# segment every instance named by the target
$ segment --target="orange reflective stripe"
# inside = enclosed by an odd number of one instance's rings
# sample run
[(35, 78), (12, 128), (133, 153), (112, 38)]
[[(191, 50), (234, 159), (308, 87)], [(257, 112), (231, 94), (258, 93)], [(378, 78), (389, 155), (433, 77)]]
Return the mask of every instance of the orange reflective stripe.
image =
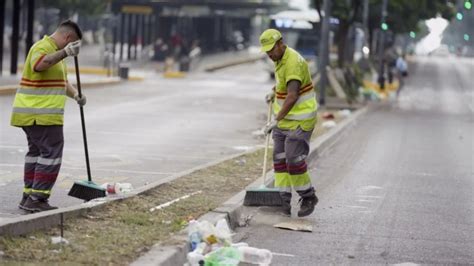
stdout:
[(39, 83), (54, 82), (65, 82), (65, 80), (58, 79), (46, 80), (47, 79), (43, 80), (32, 80), (24, 78), (22, 78), (22, 82), (23, 81), (34, 83)]
[[(305, 86), (300, 88), (299, 93), (299, 95), (301, 95), (312, 90), (313, 89), (313, 85), (311, 83)], [(287, 92), (276, 92), (276, 98), (279, 99), (285, 99), (287, 95)]]
[(23, 82), (20, 83), (21, 86), (30, 87), (42, 88), (43, 87), (63, 87), (67, 84), (65, 82), (61, 83), (57, 83), (39, 84), (35, 84)]

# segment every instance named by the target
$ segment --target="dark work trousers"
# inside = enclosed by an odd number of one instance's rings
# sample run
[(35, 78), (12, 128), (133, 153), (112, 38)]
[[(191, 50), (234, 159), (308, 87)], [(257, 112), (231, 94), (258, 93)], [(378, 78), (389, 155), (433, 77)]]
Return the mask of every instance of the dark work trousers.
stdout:
[(43, 200), (48, 199), (51, 194), (51, 190), (57, 178), (61, 165), (64, 142), (62, 125), (45, 126), (37, 125), (22, 127), (27, 137), (29, 150), (28, 151), (25, 158), (24, 179), (24, 196), (28, 195), (34, 199), (38, 199)]
[(310, 148), (309, 144), (312, 133), (312, 131), (305, 131), (298, 127), (296, 130), (284, 130), (277, 128), (273, 129), (274, 150), (273, 157), (275, 176), (275, 187), (279, 188), (281, 197), (285, 203), (290, 204), (292, 193), (292, 189), (296, 190), (301, 198), (312, 197), (315, 193), (314, 187), (312, 186), (310, 177), (307, 169), (306, 158), (308, 155)]

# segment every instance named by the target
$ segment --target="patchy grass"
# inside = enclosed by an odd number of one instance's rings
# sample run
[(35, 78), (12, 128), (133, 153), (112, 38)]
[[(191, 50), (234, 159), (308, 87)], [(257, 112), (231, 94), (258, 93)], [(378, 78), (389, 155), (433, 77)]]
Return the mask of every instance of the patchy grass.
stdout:
[[(263, 149), (256, 151), (195, 172), (160, 186), (136, 197), (114, 202), (98, 210), (93, 210), (81, 217), (72, 218), (65, 221), (64, 236), (70, 243), (69, 245), (52, 245), (51, 236), (59, 236), (60, 232), (59, 228), (54, 228), (20, 237), (0, 237), (0, 250), (5, 253), (0, 259), (0, 264), (8, 264), (27, 263), (51, 265), (59, 263), (67, 265), (87, 264), (92, 265), (127, 265), (149, 249), (154, 244), (158, 242), (172, 244), (171, 236), (184, 228), (189, 220), (200, 216), (214, 209), (261, 176)], [(203, 192), (195, 195), (160, 210), (149, 212), (150, 208), (200, 190)], [(323, 119), (319, 119), (317, 128), (313, 134), (313, 138), (323, 134), (328, 130), (321, 127)], [(342, 120), (335, 112), (336, 122)], [(271, 162), (271, 150), (267, 159)], [(273, 166), (269, 162), (268, 169)]]

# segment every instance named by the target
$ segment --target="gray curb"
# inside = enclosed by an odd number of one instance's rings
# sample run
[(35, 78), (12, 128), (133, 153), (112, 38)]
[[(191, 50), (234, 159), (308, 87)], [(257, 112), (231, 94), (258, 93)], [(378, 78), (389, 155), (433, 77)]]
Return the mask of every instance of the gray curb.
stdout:
[(260, 54), (253, 57), (241, 59), (242, 60), (237, 60), (230, 62), (212, 65), (204, 68), (205, 71), (207, 72), (211, 72), (225, 68), (242, 64), (251, 63), (262, 59), (266, 56), (264, 54)]
[(196, 171), (203, 169), (240, 156), (245, 154), (253, 152), (259, 148), (255, 148), (248, 151), (227, 156), (206, 164), (184, 171), (178, 173), (136, 189), (129, 193), (112, 197), (101, 198), (85, 203), (55, 210), (42, 212), (13, 218), (4, 219), (0, 221), (0, 236), (11, 236), (24, 235), (35, 231), (52, 227), (60, 224), (61, 214), (65, 219), (73, 217), (76, 217), (87, 214), (90, 210), (97, 210), (112, 202), (121, 200), (145, 193), (146, 192), (163, 184)]
[[(187, 261), (186, 257), (188, 250), (185, 232), (183, 232), (176, 238), (177, 244), (170, 246), (161, 246), (159, 243), (154, 246), (145, 254), (132, 263), (131, 266), (154, 265), (162, 265), (167, 266), (184, 265)], [(365, 106), (352, 114), (350, 117), (344, 120), (326, 133), (312, 141), (310, 151), (308, 158), (311, 160), (321, 155), (323, 151), (335, 144), (337, 141), (349, 127), (354, 126), (360, 118), (368, 112), (371, 107)], [(246, 191), (247, 190), (243, 190), (225, 202), (220, 206), (214, 210), (200, 217), (199, 220), (206, 220), (214, 224), (221, 219), (226, 219), (232, 229), (238, 227), (241, 220), (241, 214), (243, 210), (243, 203)], [(267, 183), (273, 183), (273, 170), (267, 173)], [(258, 179), (247, 187), (258, 187), (262, 181)]]

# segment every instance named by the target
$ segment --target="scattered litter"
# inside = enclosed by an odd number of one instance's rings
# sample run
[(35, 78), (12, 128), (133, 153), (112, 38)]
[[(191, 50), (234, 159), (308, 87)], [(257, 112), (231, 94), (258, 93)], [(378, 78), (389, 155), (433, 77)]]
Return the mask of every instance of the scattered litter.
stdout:
[(342, 110), (341, 110), (338, 112), (340, 116), (345, 117), (347, 117), (351, 115), (351, 111), (348, 109), (344, 109)]
[(274, 256), (278, 256), (291, 257), (295, 257), (295, 255), (282, 253), (278, 253), (272, 252), (273, 257)]
[(0, 251), (0, 258), (4, 256), (5, 255), (4, 251)]
[(336, 126), (336, 123), (333, 121), (326, 121), (322, 123), (322, 126), (325, 128), (332, 128)]
[(133, 186), (129, 183), (105, 183), (100, 186), (105, 189), (106, 189), (107, 193), (110, 194), (116, 194), (127, 193), (133, 190)]
[(163, 219), (162, 224), (167, 224), (167, 225), (171, 224), (171, 221), (169, 220), (164, 220)]
[(232, 243), (232, 233), (226, 219), (220, 219), (215, 226), (207, 221), (198, 221), (194, 220), (190, 221), (187, 229), (189, 248), (190, 252), (187, 254), (188, 264), (192, 266), (204, 265), (212, 265), (216, 266), (227, 265), (237, 265), (241, 262), (263, 265), (270, 265), (272, 258), (272, 254), (269, 250), (250, 247), (246, 242)]
[(324, 112), (322, 115), (322, 119), (323, 118), (328, 120), (335, 119), (335, 117), (332, 113), (328, 112)]
[(238, 160), (234, 160), (236, 161), (234, 162), (240, 166), (244, 166), (246, 163), (246, 159), (244, 158), (242, 158)]
[(60, 244), (64, 244), (68, 245), (69, 243), (70, 242), (66, 239), (62, 237), (58, 236), (59, 237), (51, 237), (51, 241), (53, 245)]
[(37, 237), (33, 236), (28, 237), (33, 240), (36, 240), (36, 238)]
[(309, 221), (305, 220), (295, 219), (297, 220), (292, 220), (288, 222), (284, 222), (280, 223), (274, 225), (275, 228), (285, 229), (289, 230), (307, 232), (312, 232), (312, 225)]
[(159, 210), (163, 208), (167, 207), (181, 200), (189, 198), (191, 196), (202, 193), (202, 191), (197, 191), (192, 193), (181, 197), (165, 203), (157, 206), (150, 209), (150, 212), (154, 212), (155, 210)]

